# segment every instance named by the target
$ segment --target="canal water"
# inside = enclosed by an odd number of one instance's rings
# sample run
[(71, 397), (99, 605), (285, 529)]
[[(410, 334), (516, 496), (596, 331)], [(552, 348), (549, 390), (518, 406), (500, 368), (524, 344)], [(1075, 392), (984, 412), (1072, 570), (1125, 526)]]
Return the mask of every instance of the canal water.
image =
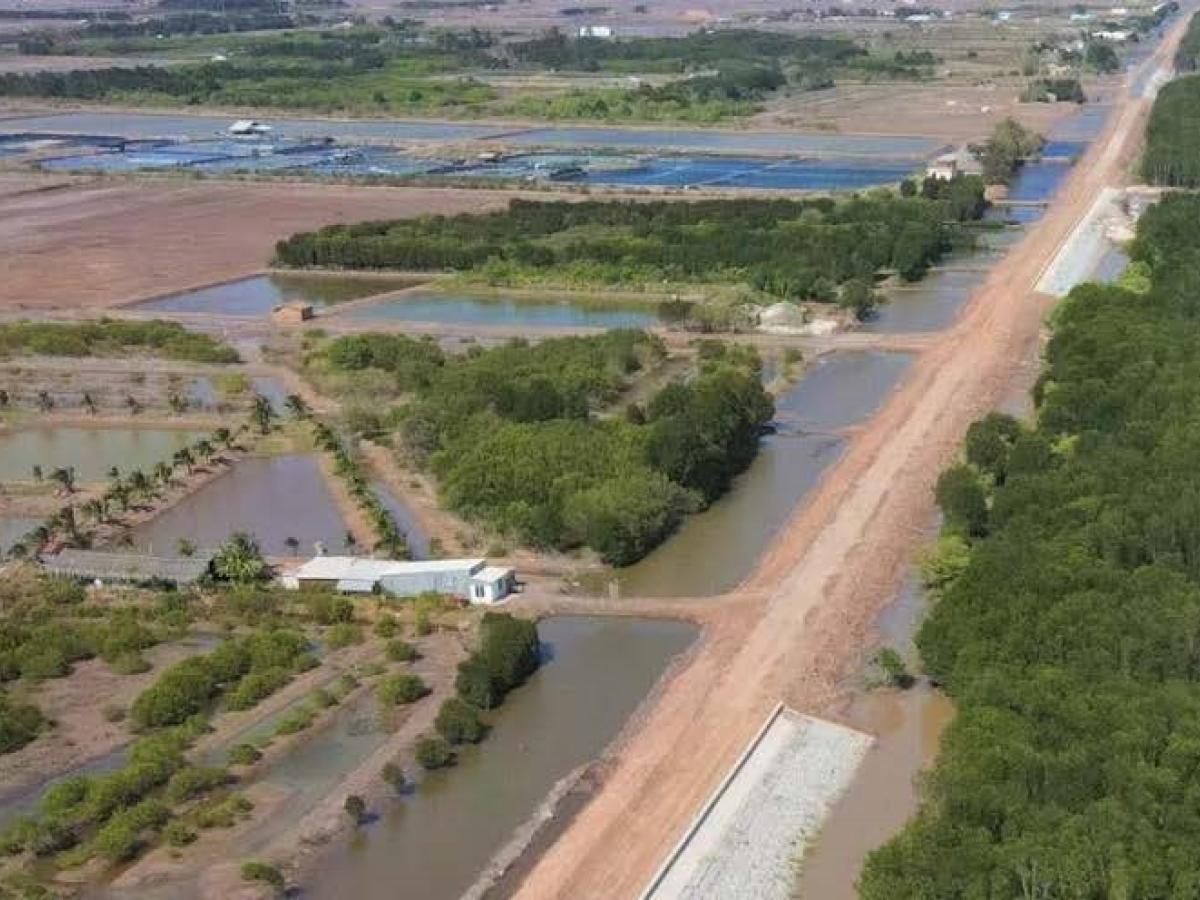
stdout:
[[(352, 839), (332, 846), (322, 857), (303, 897), (367, 900), (448, 900), (459, 897), (475, 880), (520, 824), (528, 820), (558, 781), (601, 754), (674, 657), (695, 640), (696, 628), (681, 622), (583, 617), (551, 617), (538, 624), (545, 660), (541, 669), (491, 716), (493, 730), (481, 745), (462, 750), (457, 766), (427, 775), (413, 794), (395, 798), (376, 821), (358, 830)], [(346, 768), (330, 751), (326, 764), (341, 772)]]
[(802, 379), (777, 400), (776, 433), (764, 437), (757, 457), (745, 474), (738, 477), (729, 491), (704, 512), (689, 518), (675, 535), (641, 561), (610, 576), (625, 596), (707, 596), (731, 590), (747, 576), (799, 503), (843, 452), (846, 439), (836, 432), (868, 419), (881, 405), (911, 363), (910, 355), (875, 351), (830, 354), (817, 360)]
[[(314, 458), (303, 454), (247, 458), (162, 514), (134, 528), (134, 543), (147, 551), (170, 555), (182, 538), (201, 548), (216, 548), (234, 531), (246, 531), (255, 537), (266, 555), (312, 554), (316, 542), (322, 542), (330, 553), (340, 553), (345, 545), (346, 526)], [(299, 540), (298, 550), (291, 550), (286, 543), (289, 536)]]
[(346, 312), (345, 318), (366, 321), (407, 321), (469, 326), (520, 326), (576, 328), (585, 327), (608, 328), (647, 328), (659, 322), (655, 312), (640, 305), (577, 303), (539, 299), (430, 294), (409, 295), (401, 298), (362, 306)]
[(27, 482), (33, 480), (32, 467), (38, 464), (47, 479), (55, 468), (74, 467), (79, 484), (105, 481), (109, 468), (115, 465), (124, 473), (140, 468), (146, 471), (158, 462), (170, 459), (175, 451), (205, 436), (207, 432), (170, 428), (51, 426), (35, 426), (0, 434), (0, 481)]
[(40, 518), (28, 516), (0, 516), (0, 554), (7, 554), (11, 547), (33, 529), (44, 521)]
[(384, 482), (372, 482), (371, 489), (382, 504), (392, 515), (405, 538), (410, 557), (416, 561), (430, 558), (430, 541), (412, 510), (383, 483)]
[(158, 298), (138, 304), (140, 310), (174, 313), (194, 313), (236, 316), (266, 316), (277, 306), (287, 300), (300, 300), (318, 307), (325, 307), (367, 296), (399, 290), (414, 285), (414, 280), (382, 277), (344, 277), (271, 273), (260, 275)]

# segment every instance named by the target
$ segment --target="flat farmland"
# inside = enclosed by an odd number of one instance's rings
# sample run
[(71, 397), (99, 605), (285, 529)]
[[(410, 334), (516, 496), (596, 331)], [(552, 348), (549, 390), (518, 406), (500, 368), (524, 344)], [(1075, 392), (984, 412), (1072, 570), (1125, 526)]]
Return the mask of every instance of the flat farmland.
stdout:
[(275, 243), (294, 232), (347, 221), (484, 210), (503, 206), (516, 193), (501, 191), (214, 182), (76, 180), (28, 175), (0, 176), (0, 310), (108, 307), (135, 299), (255, 273), (268, 263)]

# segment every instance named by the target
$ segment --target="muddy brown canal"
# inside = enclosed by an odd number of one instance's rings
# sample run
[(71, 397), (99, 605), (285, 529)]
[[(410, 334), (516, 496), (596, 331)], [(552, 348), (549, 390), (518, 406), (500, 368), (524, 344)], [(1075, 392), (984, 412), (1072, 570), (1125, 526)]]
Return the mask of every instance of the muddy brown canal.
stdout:
[(840, 432), (869, 418), (883, 403), (913, 360), (908, 354), (870, 351), (831, 354), (816, 361), (798, 383), (776, 400), (776, 432), (764, 438), (757, 458), (748, 470), (736, 480), (728, 493), (703, 512), (689, 519), (674, 536), (640, 562), (616, 573), (615, 579), (623, 596), (695, 597), (721, 593), (735, 588), (748, 574), (802, 500), (844, 450), (846, 439)]
[[(371, 900), (452, 900), (468, 889), (517, 828), (532, 815), (558, 781), (602, 753), (675, 656), (687, 648), (697, 634), (695, 627), (681, 622), (587, 617), (551, 617), (538, 624), (545, 657), (544, 665), (526, 685), (512, 693), (493, 718), (493, 730), (481, 745), (464, 750), (456, 767), (427, 775), (412, 795), (396, 798), (375, 822), (361, 829), (351, 840), (332, 847), (317, 861), (315, 878), (303, 888), (303, 897)], [(342, 768), (331, 746), (327, 765)]]

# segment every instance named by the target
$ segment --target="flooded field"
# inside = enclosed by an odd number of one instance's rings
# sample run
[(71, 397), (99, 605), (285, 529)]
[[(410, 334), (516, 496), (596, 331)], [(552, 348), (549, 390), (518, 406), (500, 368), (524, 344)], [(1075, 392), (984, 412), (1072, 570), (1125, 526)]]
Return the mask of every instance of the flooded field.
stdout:
[(730, 590), (742, 581), (806, 494), (816, 485), (823, 472), (839, 458), (846, 440), (835, 432), (864, 420), (880, 407), (911, 362), (909, 355), (881, 352), (851, 352), (831, 355), (816, 362), (803, 379), (777, 400), (777, 432), (764, 438), (757, 458), (748, 470), (736, 480), (730, 491), (705, 511), (689, 519), (675, 535), (641, 561), (615, 574), (621, 594), (628, 596), (706, 596)]
[[(493, 717), (493, 731), (482, 745), (464, 750), (456, 767), (427, 775), (412, 796), (398, 797), (377, 821), (359, 830), (352, 840), (330, 848), (316, 867), (317, 874), (303, 891), (303, 897), (369, 900), (453, 900), (467, 889), (516, 828), (533, 814), (555, 783), (602, 752), (674, 657), (693, 641), (696, 629), (681, 622), (553, 616), (538, 624), (546, 662), (527, 684), (511, 694)], [(328, 767), (343, 770), (343, 763), (331, 751), (326, 757)]]
[(162, 312), (244, 316), (266, 316), (275, 307), (287, 300), (301, 300), (319, 308), (367, 296), (398, 290), (413, 285), (412, 280), (390, 278), (314, 276), (272, 273), (260, 275), (155, 299), (138, 304), (138, 309)]
[(453, 325), (553, 327), (572, 328), (588, 327), (605, 328), (647, 328), (657, 323), (658, 317), (652, 310), (633, 305), (611, 304), (573, 304), (567, 301), (494, 297), (427, 294), (415, 294), (392, 300), (359, 307), (346, 313), (347, 318), (366, 321), (398, 321), (431, 322)]
[[(162, 514), (134, 529), (134, 543), (150, 552), (171, 553), (182, 538), (204, 549), (218, 546), (234, 531), (247, 531), (256, 537), (264, 553), (279, 555), (311, 554), (319, 541), (332, 553), (344, 549), (346, 527), (314, 458), (300, 454), (247, 459)], [(298, 541), (295, 549), (289, 546), (288, 537)]]
[(919, 282), (895, 285), (887, 290), (887, 302), (880, 306), (876, 314), (860, 326), (863, 331), (878, 333), (899, 333), (933, 331), (948, 327), (952, 323), (971, 295), (986, 280), (987, 274), (984, 268), (991, 259), (988, 255), (979, 254), (974, 257), (967, 256), (949, 264), (976, 265), (975, 270), (956, 270), (952, 269), (931, 271)]
[(0, 516), (0, 554), (6, 554), (14, 544), (32, 529), (41, 524), (43, 520), (35, 517), (19, 516)]
[(158, 462), (170, 459), (174, 452), (208, 433), (191, 430), (166, 428), (55, 426), (35, 426), (16, 431), (0, 433), (0, 481), (34, 481), (33, 466), (38, 465), (47, 479), (55, 468), (74, 468), (79, 483), (104, 481), (111, 466), (116, 466), (124, 473), (137, 468), (148, 469)]

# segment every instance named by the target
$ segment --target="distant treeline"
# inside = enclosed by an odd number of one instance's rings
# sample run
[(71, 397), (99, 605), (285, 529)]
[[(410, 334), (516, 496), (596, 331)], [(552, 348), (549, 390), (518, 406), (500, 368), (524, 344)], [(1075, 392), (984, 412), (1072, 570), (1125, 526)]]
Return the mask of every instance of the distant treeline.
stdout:
[(1175, 79), (1161, 88), (1155, 100), (1147, 127), (1146, 145), (1141, 165), (1142, 177), (1153, 184), (1193, 188), (1200, 186), (1200, 75), (1194, 74)]
[(1039, 78), (1034, 80), (1023, 90), (1020, 98), (1022, 102), (1066, 102), (1085, 103), (1086, 97), (1081, 82), (1076, 78)]
[(1033, 394), (1038, 411), (1031, 426), (994, 413), (970, 428), (965, 462), (945, 472), (936, 489), (949, 529), (923, 568), (937, 598), (917, 640), (926, 672), (954, 698), (958, 713), (945, 734), (936, 767), (925, 780), (919, 815), (894, 840), (870, 856), (859, 886), (864, 900), (903, 898), (1178, 898), (1196, 896), (1200, 877), (1200, 651), (1200, 276), (1200, 197), (1169, 196), (1143, 216), (1130, 255), (1147, 277), (1135, 290), (1094, 284), (1077, 287), (1056, 313), (1044, 371)]
[(435, 473), (447, 506), (527, 544), (562, 549), (588, 545), (610, 563), (626, 564), (637, 560), (666, 538), (689, 513), (716, 499), (755, 457), (761, 431), (774, 409), (758, 378), (757, 355), (726, 351), (722, 344), (706, 354), (704, 369), (695, 380), (667, 385), (644, 407), (632, 406), (624, 416), (598, 416), (618, 401), (633, 375), (660, 361), (665, 352), (659, 340), (638, 331), (613, 331), (598, 337), (548, 339), (532, 345), (522, 341), (447, 357), (431, 342), (384, 334), (344, 336), (329, 342), (312, 364), (344, 373), (388, 373), (411, 398), (399, 413), (399, 433), (409, 456)]
[(932, 184), (928, 196), (900, 197), (883, 191), (843, 200), (746, 199), (679, 202), (588, 201), (579, 203), (514, 200), (505, 211), (338, 225), (294, 236), (276, 245), (276, 262), (286, 266), (419, 271), (477, 271), (495, 282), (553, 280), (595, 284), (683, 282), (745, 283), (775, 297), (830, 299), (836, 287), (852, 279), (871, 279), (882, 270), (894, 270), (907, 280), (917, 279), (950, 248), (956, 223), (978, 218), (984, 209), (982, 180), (971, 176)]

